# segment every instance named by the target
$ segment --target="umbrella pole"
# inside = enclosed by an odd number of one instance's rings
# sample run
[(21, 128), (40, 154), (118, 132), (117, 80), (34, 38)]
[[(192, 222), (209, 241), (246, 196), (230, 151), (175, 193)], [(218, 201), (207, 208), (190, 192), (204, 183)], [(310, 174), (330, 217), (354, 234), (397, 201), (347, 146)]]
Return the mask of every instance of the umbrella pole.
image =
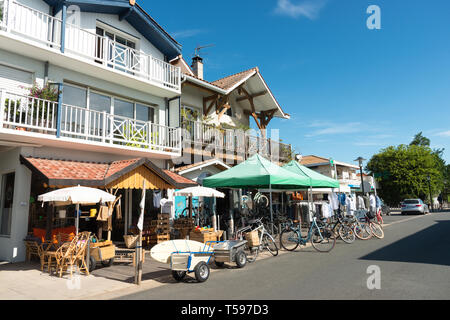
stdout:
[(270, 197), (270, 206), (271, 222), (271, 232), (272, 236), (274, 234), (273, 223), (273, 214), (272, 197), (272, 191), (271, 184), (269, 185)]
[(78, 235), (79, 231), (79, 204), (76, 204), (76, 235)]
[(215, 231), (219, 230), (217, 228), (217, 224), (216, 207), (216, 199), (214, 196), (213, 201), (213, 213), (212, 222), (214, 231)]

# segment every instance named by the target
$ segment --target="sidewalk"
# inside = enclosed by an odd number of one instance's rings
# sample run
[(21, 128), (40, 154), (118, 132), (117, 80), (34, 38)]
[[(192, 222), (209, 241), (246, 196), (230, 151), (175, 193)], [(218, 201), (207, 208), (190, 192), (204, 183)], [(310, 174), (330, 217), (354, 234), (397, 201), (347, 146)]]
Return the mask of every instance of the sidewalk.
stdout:
[[(143, 266), (141, 286), (134, 285), (134, 278), (135, 270), (132, 264), (115, 264), (110, 267), (104, 267), (99, 264), (96, 269), (89, 276), (74, 274), (71, 280), (69, 274), (65, 273), (61, 279), (54, 275), (50, 276), (46, 271), (40, 272), (40, 263), (36, 261), (10, 264), (0, 264), (0, 300), (64, 300), (109, 299), (158, 287), (167, 284), (176, 284), (168, 265), (159, 263), (149, 257), (151, 256), (147, 252)], [(221, 271), (214, 263), (210, 263), (211, 274)], [(259, 255), (257, 261), (272, 256), (266, 252)], [(224, 267), (236, 268), (234, 263)], [(279, 254), (286, 253), (280, 249)], [(186, 277), (194, 276), (191, 274)]]

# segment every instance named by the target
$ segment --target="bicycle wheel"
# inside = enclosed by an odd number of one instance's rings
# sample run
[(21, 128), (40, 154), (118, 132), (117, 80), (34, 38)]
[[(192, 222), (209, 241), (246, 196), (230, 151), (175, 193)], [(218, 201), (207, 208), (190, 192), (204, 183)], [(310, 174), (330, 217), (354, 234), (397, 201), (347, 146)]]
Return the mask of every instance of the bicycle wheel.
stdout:
[(281, 232), (280, 239), (280, 246), (286, 250), (289, 251), (293, 251), (298, 247), (299, 243), (299, 234), (298, 232), (291, 229), (286, 229)]
[(355, 233), (353, 229), (349, 226), (345, 224), (341, 224), (341, 225), (338, 232), (340, 237), (344, 242), (349, 244), (353, 243), (356, 239)]
[(327, 252), (331, 251), (334, 247), (336, 242), (336, 238), (334, 233), (332, 230), (322, 227), (317, 227), (313, 232), (311, 238), (311, 243), (314, 248), (315, 249), (320, 252)]
[(258, 247), (254, 248), (250, 248), (246, 247), (245, 252), (247, 257), (247, 261), (250, 262), (250, 263), (255, 261), (257, 257), (259, 250), (259, 248)]
[(370, 227), (374, 236), (380, 239), (384, 238), (384, 232), (380, 225), (376, 223), (370, 223)]
[(265, 249), (267, 249), (273, 256), (277, 256), (278, 254), (278, 248), (272, 236), (268, 233), (264, 233), (262, 239), (262, 243)]
[(371, 229), (367, 223), (361, 223), (359, 222), (355, 224), (354, 229), (355, 234), (357, 238), (363, 240), (367, 240), (371, 238), (373, 234)]
[(263, 207), (268, 207), (269, 205), (269, 200), (265, 195), (261, 194), (256, 198), (256, 200), (257, 204)]

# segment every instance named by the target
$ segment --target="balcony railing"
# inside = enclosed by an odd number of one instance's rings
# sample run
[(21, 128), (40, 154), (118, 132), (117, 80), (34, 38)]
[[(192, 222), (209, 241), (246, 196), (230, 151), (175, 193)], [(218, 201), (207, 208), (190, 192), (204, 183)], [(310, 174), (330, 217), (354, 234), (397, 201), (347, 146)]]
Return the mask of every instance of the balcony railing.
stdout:
[(73, 24), (65, 23), (64, 28), (62, 20), (11, 0), (0, 0), (0, 28), (14, 34), (18, 34), (25, 39), (32, 40), (57, 50), (61, 50), (62, 30), (65, 29), (64, 51), (102, 65), (107, 68), (112, 68), (141, 79), (149, 81), (174, 90), (181, 90), (181, 69), (136, 49), (128, 47), (103, 36), (98, 35)]
[(129, 147), (174, 153), (181, 153), (181, 129), (161, 125), (114, 115), (107, 113), (64, 104), (61, 105), (60, 113), (58, 117), (58, 103), (29, 96), (7, 92), (3, 89), (0, 93), (0, 129), (12, 129), (28, 131), (94, 142), (98, 142)]
[(183, 119), (182, 123), (183, 135), (183, 141), (192, 144), (200, 145), (204, 147), (208, 146), (212, 146), (217, 149), (232, 153), (242, 154), (246, 157), (258, 153), (262, 155), (273, 159), (277, 157), (281, 160), (285, 160), (291, 158), (291, 145), (285, 144), (269, 139), (265, 139), (261, 137), (250, 135), (242, 130), (228, 129), (219, 128), (213, 125), (198, 121), (192, 121)]

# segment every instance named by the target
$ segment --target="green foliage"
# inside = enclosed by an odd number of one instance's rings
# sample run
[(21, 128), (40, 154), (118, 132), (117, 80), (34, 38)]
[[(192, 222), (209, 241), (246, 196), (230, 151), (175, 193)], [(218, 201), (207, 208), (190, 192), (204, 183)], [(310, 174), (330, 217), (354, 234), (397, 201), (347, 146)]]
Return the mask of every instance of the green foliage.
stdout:
[(378, 192), (384, 200), (391, 206), (397, 206), (404, 198), (420, 198), (426, 201), (429, 197), (429, 186), (427, 178), (429, 175), (430, 179), (431, 193), (436, 196), (443, 187), (442, 154), (442, 150), (434, 151), (426, 145), (426, 140), (420, 140), (418, 144), (402, 145), (397, 147), (391, 146), (382, 150), (371, 158), (367, 165), (366, 169), (370, 174), (389, 173), (387, 174), (381, 174), (377, 180), (381, 188)]
[(430, 139), (427, 138), (422, 135), (422, 132), (416, 134), (413, 140), (410, 144), (411, 145), (422, 146), (429, 147), (430, 145)]

